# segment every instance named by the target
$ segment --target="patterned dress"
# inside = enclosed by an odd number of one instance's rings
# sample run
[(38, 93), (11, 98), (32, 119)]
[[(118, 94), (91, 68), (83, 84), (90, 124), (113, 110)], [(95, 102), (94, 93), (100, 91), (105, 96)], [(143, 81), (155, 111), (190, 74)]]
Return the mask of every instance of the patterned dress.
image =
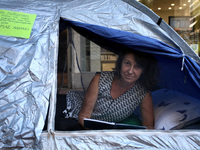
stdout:
[[(112, 82), (114, 78), (114, 72), (101, 72), (101, 74), (99, 84), (99, 90), (98, 97), (91, 116), (91, 119), (104, 120), (102, 121), (118, 122), (123, 120), (133, 113), (134, 109), (139, 105), (148, 91), (144, 88), (140, 82), (136, 82), (136, 83), (131, 89), (127, 91), (117, 98), (115, 99), (112, 98), (110, 93), (111, 89)], [(81, 105), (84, 98), (84, 92), (76, 91), (71, 91), (67, 93), (67, 106), (66, 110), (64, 110), (65, 115), (66, 113), (66, 118), (74, 118), (78, 119), (78, 114), (81, 108)]]

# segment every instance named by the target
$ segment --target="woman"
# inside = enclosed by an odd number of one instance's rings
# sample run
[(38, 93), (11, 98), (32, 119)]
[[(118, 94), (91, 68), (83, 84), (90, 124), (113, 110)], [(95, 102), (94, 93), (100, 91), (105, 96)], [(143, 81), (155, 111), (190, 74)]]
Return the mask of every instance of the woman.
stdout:
[(150, 91), (152, 86), (155, 82), (157, 72), (156, 65), (156, 61), (149, 55), (136, 52), (129, 50), (121, 53), (118, 58), (116, 65), (116, 70), (113, 72), (104, 72), (95, 75), (90, 84), (84, 98), (78, 118), (78, 122), (83, 126), (84, 126), (83, 118), (89, 118), (101, 120), (114, 122), (118, 122), (123, 120), (133, 113), (134, 109), (140, 105), (142, 117), (142, 125), (147, 127), (147, 129), (154, 129), (154, 117), (152, 99)]
[(83, 129), (84, 125), (83, 118), (88, 118), (106, 121), (115, 122), (120, 122), (129, 117), (138, 106), (140, 106), (142, 117), (142, 125), (147, 127), (147, 129), (154, 129), (154, 119), (152, 99), (150, 91), (153, 85), (156, 84), (157, 74), (157, 67), (155, 59), (151, 55), (137, 52), (133, 52), (132, 50), (125, 50), (120, 53), (117, 61), (115, 71), (97, 73), (92, 80), (87, 90), (86, 94), (82, 92), (71, 91), (67, 93), (67, 107), (64, 111), (66, 120), (56, 121), (56, 126), (61, 130), (79, 130)]

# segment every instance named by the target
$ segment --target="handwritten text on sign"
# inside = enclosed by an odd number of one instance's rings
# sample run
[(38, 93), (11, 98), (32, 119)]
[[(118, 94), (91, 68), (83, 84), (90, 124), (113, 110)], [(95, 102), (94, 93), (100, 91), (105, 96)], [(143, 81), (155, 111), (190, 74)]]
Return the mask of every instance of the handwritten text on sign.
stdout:
[(31, 33), (32, 29), (36, 16), (35, 14), (31, 14), (19, 12), (4, 10), (0, 10), (0, 35), (9, 36), (19, 37), (24, 38), (29, 38)]

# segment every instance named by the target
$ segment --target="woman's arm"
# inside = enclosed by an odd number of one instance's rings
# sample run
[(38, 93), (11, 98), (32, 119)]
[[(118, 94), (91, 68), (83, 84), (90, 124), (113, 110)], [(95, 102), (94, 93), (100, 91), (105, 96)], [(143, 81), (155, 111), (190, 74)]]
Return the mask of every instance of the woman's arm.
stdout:
[(147, 127), (147, 129), (154, 129), (154, 115), (152, 97), (150, 92), (146, 94), (141, 104), (140, 104), (142, 116), (142, 125)]
[(81, 125), (84, 126), (84, 122), (83, 119), (86, 118), (90, 118), (95, 104), (97, 99), (98, 93), (98, 88), (99, 84), (100, 74), (96, 74), (90, 83), (90, 84), (85, 95), (84, 102), (83, 100), (82, 106), (80, 111), (78, 120)]

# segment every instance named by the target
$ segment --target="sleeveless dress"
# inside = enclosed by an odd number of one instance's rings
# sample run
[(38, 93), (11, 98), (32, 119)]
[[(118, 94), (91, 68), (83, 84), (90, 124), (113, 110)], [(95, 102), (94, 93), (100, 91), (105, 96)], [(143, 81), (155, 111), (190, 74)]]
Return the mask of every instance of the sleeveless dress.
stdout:
[[(112, 122), (118, 122), (123, 120), (129, 116), (133, 113), (134, 109), (136, 109), (141, 102), (148, 91), (144, 88), (140, 82), (136, 82), (136, 84), (130, 89), (114, 100), (110, 94), (112, 82), (114, 78), (114, 72), (101, 72), (101, 74), (99, 84), (99, 90), (98, 97), (91, 116), (91, 119), (95, 119), (100, 120)], [(84, 98), (84, 94), (86, 94), (82, 91), (71, 91), (67, 93), (67, 107), (63, 112), (66, 116), (66, 118), (74, 118), (78, 119), (78, 115), (81, 108), (81, 105)]]

